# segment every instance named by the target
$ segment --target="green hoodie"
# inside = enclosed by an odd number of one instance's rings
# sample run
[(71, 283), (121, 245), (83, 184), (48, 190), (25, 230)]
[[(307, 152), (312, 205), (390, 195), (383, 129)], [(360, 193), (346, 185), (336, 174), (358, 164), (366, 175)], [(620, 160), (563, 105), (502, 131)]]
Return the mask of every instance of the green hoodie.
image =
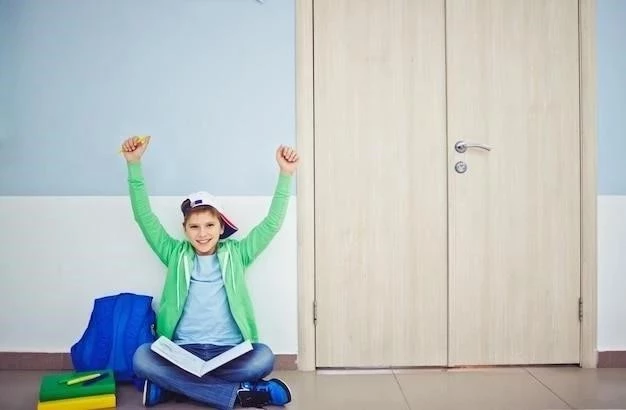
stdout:
[[(167, 272), (157, 316), (156, 334), (172, 339), (176, 327), (183, 312), (188, 292), (195, 251), (191, 244), (186, 240), (178, 240), (171, 237), (163, 227), (151, 208), (147, 191), (145, 187), (141, 164), (128, 162), (128, 178), (130, 198), (134, 218), (151, 248), (167, 268)], [(217, 255), (231, 312), (245, 340), (258, 342), (258, 333), (253, 308), (245, 280), (245, 270), (268, 245), (280, 229), (285, 218), (290, 196), (291, 175), (280, 173), (268, 215), (241, 240), (227, 239), (218, 242)]]

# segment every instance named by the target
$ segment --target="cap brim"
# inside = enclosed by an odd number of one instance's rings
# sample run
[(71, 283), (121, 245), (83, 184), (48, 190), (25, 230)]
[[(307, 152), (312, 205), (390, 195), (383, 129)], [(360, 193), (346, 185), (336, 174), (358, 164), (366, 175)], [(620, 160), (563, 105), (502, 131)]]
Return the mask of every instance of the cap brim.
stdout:
[(220, 239), (225, 239), (236, 233), (238, 229), (225, 215), (221, 214), (222, 219), (224, 223), (224, 232), (220, 235)]

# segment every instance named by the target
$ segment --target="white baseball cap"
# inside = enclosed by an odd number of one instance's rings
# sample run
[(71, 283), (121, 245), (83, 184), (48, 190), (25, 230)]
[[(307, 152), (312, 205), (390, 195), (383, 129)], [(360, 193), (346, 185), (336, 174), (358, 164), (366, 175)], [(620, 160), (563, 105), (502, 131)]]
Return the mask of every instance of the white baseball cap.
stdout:
[(207, 192), (203, 191), (199, 191), (188, 195), (181, 205), (181, 210), (184, 215), (192, 209), (196, 208), (209, 206), (214, 208), (219, 213), (224, 225), (224, 232), (220, 236), (221, 240), (227, 238), (236, 232), (238, 229), (225, 214), (222, 208), (215, 197)]

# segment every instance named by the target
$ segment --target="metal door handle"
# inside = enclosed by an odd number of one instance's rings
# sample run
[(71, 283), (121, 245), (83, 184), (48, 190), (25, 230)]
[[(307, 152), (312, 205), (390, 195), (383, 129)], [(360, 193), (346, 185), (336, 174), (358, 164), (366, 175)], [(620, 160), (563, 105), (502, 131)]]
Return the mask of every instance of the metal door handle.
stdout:
[(478, 143), (474, 143), (461, 140), (456, 143), (454, 147), (457, 152), (462, 153), (466, 152), (468, 148), (477, 148), (489, 151), (493, 148), (492, 147), (484, 144)]

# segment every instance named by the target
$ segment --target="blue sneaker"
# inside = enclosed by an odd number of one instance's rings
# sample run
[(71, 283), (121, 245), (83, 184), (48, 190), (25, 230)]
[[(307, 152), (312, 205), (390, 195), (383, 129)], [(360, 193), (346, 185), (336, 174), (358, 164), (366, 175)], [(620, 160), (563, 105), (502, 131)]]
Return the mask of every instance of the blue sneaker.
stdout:
[(165, 401), (165, 392), (159, 386), (148, 380), (146, 380), (144, 384), (143, 395), (143, 405), (146, 407), (150, 407), (158, 404)]
[(283, 406), (291, 401), (291, 394), (290, 390), (286, 384), (280, 380), (275, 378), (267, 381), (262, 380), (258, 382), (250, 383), (249, 382), (241, 383), (241, 387), (237, 395), (239, 404), (243, 407), (252, 407), (261, 408), (266, 405)]

